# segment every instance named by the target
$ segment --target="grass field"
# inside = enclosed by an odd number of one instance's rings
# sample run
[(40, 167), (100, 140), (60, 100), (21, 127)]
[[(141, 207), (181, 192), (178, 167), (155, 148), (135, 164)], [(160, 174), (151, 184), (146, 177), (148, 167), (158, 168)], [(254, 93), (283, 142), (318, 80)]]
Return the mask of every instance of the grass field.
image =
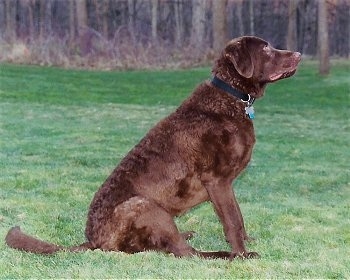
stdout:
[[(333, 62), (331, 75), (326, 78), (318, 77), (316, 63), (304, 62), (294, 77), (269, 86), (265, 97), (255, 102), (256, 118), (254, 122), (258, 139), (250, 166), (234, 183), (249, 234), (257, 239), (247, 247), (262, 254), (260, 259), (227, 261), (221, 260), (203, 260), (197, 257), (179, 259), (161, 253), (149, 252), (130, 255), (122, 253), (108, 253), (97, 250), (80, 253), (61, 252), (49, 257), (20, 252), (7, 248), (3, 240), (9, 228), (19, 224), (25, 232), (58, 244), (70, 246), (84, 242), (84, 228), (88, 206), (94, 193), (120, 160), (156, 122), (176, 108), (198, 83), (210, 77), (210, 70), (206, 68), (180, 71), (145, 72), (104, 72), (70, 71), (52, 68), (0, 65), (0, 278), (164, 278), (168, 279), (195, 278), (350, 278), (350, 180), (349, 176), (350, 140), (349, 108), (350, 92), (350, 62)], [(194, 247), (204, 250), (229, 249), (222, 234), (222, 228), (210, 204), (205, 203), (176, 220), (181, 230), (194, 230), (198, 234), (190, 241)]]

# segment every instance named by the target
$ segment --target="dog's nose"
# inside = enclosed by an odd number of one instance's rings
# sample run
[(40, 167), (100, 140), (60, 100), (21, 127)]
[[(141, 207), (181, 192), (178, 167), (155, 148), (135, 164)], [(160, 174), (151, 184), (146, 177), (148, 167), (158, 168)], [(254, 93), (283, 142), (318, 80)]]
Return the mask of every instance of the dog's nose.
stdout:
[(301, 59), (301, 53), (299, 52), (294, 52), (294, 54), (293, 54), (296, 59), (300, 61)]

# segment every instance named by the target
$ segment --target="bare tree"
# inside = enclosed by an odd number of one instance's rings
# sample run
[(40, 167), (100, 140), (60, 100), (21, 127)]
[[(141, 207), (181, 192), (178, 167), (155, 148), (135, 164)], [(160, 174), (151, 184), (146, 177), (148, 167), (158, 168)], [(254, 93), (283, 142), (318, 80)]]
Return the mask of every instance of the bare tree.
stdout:
[(297, 50), (297, 12), (298, 0), (291, 0), (290, 2), (289, 0), (288, 13), (288, 24), (287, 43), (287, 49), (295, 51)]
[(103, 34), (104, 38), (108, 38), (108, 16), (109, 0), (94, 0), (94, 1), (96, 12), (97, 29)]
[(250, 26), (250, 35), (254, 35), (255, 34), (254, 21), (254, 0), (249, 0), (249, 16), (250, 22), (249, 20)]
[(136, 21), (136, 5), (135, 0), (129, 0), (127, 1), (128, 5), (128, 10), (129, 24), (129, 30), (130, 34), (134, 34)]
[(157, 31), (158, 7), (158, 0), (152, 0), (151, 5), (151, 14), (152, 22), (152, 39), (155, 40), (157, 39)]
[(328, 20), (327, 11), (327, 4), (326, 0), (318, 0), (318, 43), (319, 65), (319, 73), (322, 75), (328, 75), (330, 70), (329, 53), (328, 27), (327, 20)]
[(205, 0), (192, 0), (192, 11), (193, 9), (192, 15), (191, 44), (194, 45), (202, 45), (203, 41), (204, 41), (205, 31), (205, 21), (206, 11), (207, 1)]
[(69, 38), (71, 42), (73, 42), (75, 38), (75, 5), (74, 1), (68, 1), (69, 3)]
[(236, 14), (238, 21), (238, 28), (239, 34), (241, 37), (244, 33), (244, 28), (242, 15), (243, 9), (243, 0), (235, 0), (236, 4)]
[(76, 8), (76, 16), (78, 31), (79, 36), (84, 32), (88, 25), (87, 22), (87, 11), (86, 0), (76, 0), (75, 4)]
[(89, 53), (91, 48), (91, 39), (89, 35), (88, 37), (88, 28), (87, 30), (88, 25), (87, 10), (86, 0), (76, 0), (75, 2), (76, 14), (76, 20), (78, 40), (80, 46), (80, 50), (82, 55), (85, 55)]
[(183, 2), (181, 1), (175, 1), (174, 4), (175, 23), (175, 42), (177, 46), (181, 46), (183, 43), (184, 29), (183, 10)]
[[(212, 53), (211, 48), (221, 49), (230, 35), (237, 36), (248, 34), (262, 37), (276, 45), (303, 52), (303, 54), (320, 59), (320, 68), (325, 69), (329, 68), (328, 56), (350, 57), (350, 0), (0, 0), (0, 42), (3, 46), (22, 45), (30, 51), (35, 61), (47, 60), (50, 56), (60, 58), (65, 56), (73, 61), (78, 54), (91, 59), (106, 59), (109, 55), (114, 58), (132, 49), (119, 47), (121, 42), (134, 48), (134, 52), (141, 52), (152, 37), (157, 40), (155, 47), (170, 53), (177, 47), (184, 47), (190, 51), (196, 52), (195, 48), (186, 48), (192, 44), (200, 45), (202, 49), (197, 54), (202, 55), (201, 60), (209, 59)], [(1, 48), (0, 60), (3, 61), (11, 57), (11, 47)], [(186, 53), (175, 54), (168, 57), (175, 60), (190, 55)], [(158, 51), (145, 51), (144, 56), (158, 56)], [(325, 16), (322, 10), (328, 4)], [(63, 54), (58, 55), (59, 47)], [(199, 57), (192, 56), (196, 62)], [(43, 57), (37, 59), (34, 55)], [(327, 73), (327, 70), (319, 71)]]
[(43, 40), (47, 35), (51, 33), (51, 27), (52, 11), (51, 13), (52, 7), (52, 1), (50, 0), (40, 0), (40, 39)]
[(35, 0), (20, 0), (20, 3), (24, 10), (27, 10), (27, 22), (22, 23), (25, 25), (27, 25), (28, 30), (28, 34), (27, 34), (29, 39), (33, 39), (35, 37), (34, 26), (34, 15), (33, 8), (35, 4)]
[(16, 36), (16, 2), (11, 0), (6, 0), (5, 3), (6, 24), (5, 34), (7, 39), (9, 42), (13, 42), (15, 40)]
[(227, 27), (226, 12), (227, 0), (217, 0), (213, 1), (213, 48), (218, 51), (221, 50), (226, 43), (227, 39)]

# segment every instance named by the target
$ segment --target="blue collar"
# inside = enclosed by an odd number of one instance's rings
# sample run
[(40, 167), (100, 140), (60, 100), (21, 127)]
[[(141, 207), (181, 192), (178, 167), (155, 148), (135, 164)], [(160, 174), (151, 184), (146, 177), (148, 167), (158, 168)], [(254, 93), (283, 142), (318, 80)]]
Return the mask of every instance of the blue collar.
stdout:
[(212, 85), (238, 98), (243, 102), (246, 104), (246, 109), (245, 107), (246, 113), (250, 119), (254, 119), (254, 110), (253, 106), (252, 106), (255, 100), (255, 98), (251, 97), (250, 94), (243, 93), (220, 79), (218, 77), (214, 76), (211, 81)]

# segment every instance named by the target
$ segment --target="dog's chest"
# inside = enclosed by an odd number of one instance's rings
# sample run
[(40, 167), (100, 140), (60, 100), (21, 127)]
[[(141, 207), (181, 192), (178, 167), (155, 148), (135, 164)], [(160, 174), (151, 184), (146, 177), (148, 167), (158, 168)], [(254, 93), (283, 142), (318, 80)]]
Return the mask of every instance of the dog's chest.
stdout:
[(248, 164), (251, 158), (253, 147), (255, 142), (255, 138), (253, 126), (248, 119), (248, 123), (235, 123), (219, 125), (215, 130), (208, 130), (207, 133), (202, 136), (201, 150), (203, 154), (201, 158), (203, 165), (202, 173), (209, 174), (214, 177), (219, 179), (232, 180), (236, 178), (239, 174)]

